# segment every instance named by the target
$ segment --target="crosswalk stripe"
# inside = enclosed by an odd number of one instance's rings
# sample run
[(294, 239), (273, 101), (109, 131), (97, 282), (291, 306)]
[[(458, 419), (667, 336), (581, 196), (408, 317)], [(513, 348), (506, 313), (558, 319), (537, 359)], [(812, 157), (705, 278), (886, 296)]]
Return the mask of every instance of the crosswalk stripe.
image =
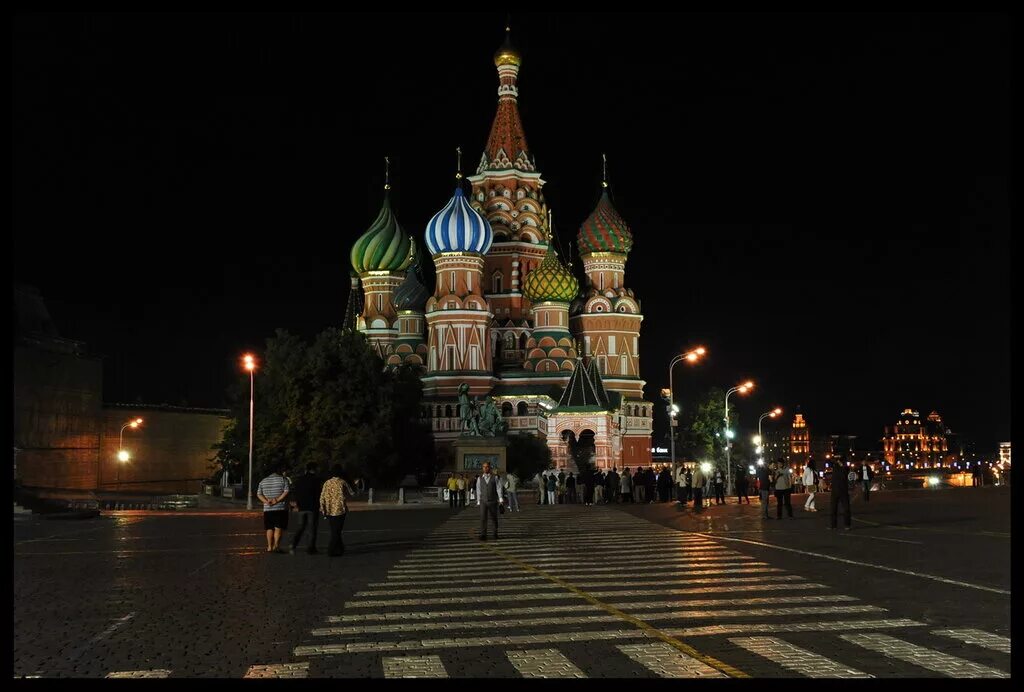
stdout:
[[(498, 541), (501, 546), (508, 546), (507, 551), (545, 557), (558, 556), (575, 551), (614, 550), (616, 555), (651, 555), (655, 553), (685, 551), (697, 553), (705, 553), (734, 552), (715, 543), (686, 543), (675, 542), (659, 543), (656, 550), (648, 546), (635, 546), (635, 542), (627, 543), (632, 547), (624, 548), (619, 545), (602, 542), (592, 543), (567, 543), (561, 546), (538, 547), (536, 540), (521, 541), (503, 537)], [(436, 560), (463, 557), (468, 558), (480, 555), (481, 546), (475, 542), (464, 546), (445, 549), (413, 550), (403, 560)]]
[(109, 678), (167, 678), (171, 674), (171, 670), (163, 669), (152, 669), (148, 670), (124, 671), (111, 672), (104, 677)]
[[(491, 574), (508, 574), (514, 571), (497, 563), (475, 563), (475, 566), (460, 569), (456, 566), (415, 568), (394, 568), (388, 572), (388, 578), (430, 577), (437, 578), (450, 575), (455, 576), (463, 575), (476, 576)], [(635, 575), (637, 565), (634, 561), (611, 565), (602, 562), (600, 567), (578, 567), (579, 563), (535, 564), (549, 572), (562, 571), (623, 572)], [(676, 559), (662, 561), (649, 567), (655, 568), (681, 570), (727, 566), (739, 566), (765, 564), (751, 559), (694, 564), (684, 559)]]
[[(612, 558), (600, 557), (600, 563), (604, 565), (638, 565), (651, 566), (668, 563), (696, 563), (752, 560), (756, 558), (738, 554), (703, 557), (690, 557), (684, 554), (674, 553), (657, 557), (643, 556), (630, 557), (620, 556)], [(392, 567), (392, 571), (444, 569), (452, 570), (467, 565), (478, 565), (482, 559), (487, 559), (486, 554), (478, 554), (460, 564), (457, 560), (444, 560), (417, 562), (401, 562)], [(516, 556), (527, 560), (533, 564), (578, 564), (582, 561), (591, 560), (598, 556), (585, 555), (545, 558), (535, 558), (528, 554)]]
[(486, 637), (427, 640), (414, 640), (383, 642), (370, 642), (366, 641), (296, 647), (293, 653), (296, 657), (352, 653), (365, 653), (389, 651), (404, 651), (428, 649), (456, 649), (470, 647), (488, 647), (530, 644), (577, 642), (623, 639), (636, 639), (647, 638), (647, 634), (637, 628), (627, 630), (608, 630)]
[(424, 656), (385, 657), (382, 660), (385, 678), (447, 678), (448, 674), (438, 655), (426, 655)]
[(743, 637), (728, 639), (733, 643), (787, 669), (811, 678), (869, 678), (873, 676), (775, 638), (767, 637)]
[(941, 629), (932, 631), (932, 634), (960, 640), (967, 644), (976, 645), (1007, 654), (1011, 654), (1011, 642), (1010, 638), (975, 629)]
[(308, 677), (308, 672), (309, 662), (297, 662), (295, 663), (272, 664), (266, 665), (254, 665), (250, 667), (243, 678), (304, 678)]
[(588, 677), (556, 649), (535, 649), (531, 650), (506, 651), (507, 658), (522, 676), (528, 678), (583, 678)]
[[(529, 617), (506, 620), (496, 620), (492, 619), (467, 621), (449, 617), (420, 622), (319, 628), (312, 631), (312, 636), (342, 636), (404, 632), (410, 633), (433, 630), (487, 629), (566, 625), (621, 621), (619, 617), (612, 615), (562, 615), (553, 617)], [(712, 611), (688, 609), (662, 613), (647, 613), (636, 616), (645, 622), (672, 621), (683, 619), (738, 618), (766, 617), (780, 615), (819, 615), (848, 613), (885, 612), (884, 608), (871, 605), (852, 605), (848, 606), (800, 606), (781, 608), (750, 608)], [(574, 611), (591, 611), (589, 607), (573, 607)], [(529, 613), (539, 612), (532, 609)]]
[(784, 623), (761, 623), (727, 624), (688, 628), (668, 631), (671, 636), (682, 637), (708, 636), (747, 632), (762, 633), (824, 631), (895, 628), (922, 626), (926, 624), (907, 619), (847, 621)]
[[(713, 586), (673, 589), (630, 589), (618, 591), (604, 591), (590, 592), (593, 597), (619, 597), (702, 594), (706, 593), (771, 590), (805, 588), (828, 588), (820, 584), (788, 584), (784, 586), (776, 583), (782, 581), (799, 581), (804, 578), (796, 575), (778, 575), (772, 577), (772, 584), (765, 584), (765, 577), (733, 577), (726, 584), (719, 579), (707, 579), (685, 580), (689, 583), (705, 583)], [(564, 591), (560, 593), (489, 594), (453, 597), (435, 597), (419, 599), (389, 599), (358, 601), (349, 602), (346, 607), (375, 607), (444, 604), (450, 603), (518, 601), (523, 600), (556, 600), (582, 598), (574, 593)], [(758, 582), (754, 584), (743, 584), (738, 582), (745, 582)]]
[(840, 637), (849, 642), (896, 659), (956, 678), (1009, 678), (1010, 674), (960, 658), (882, 634), (844, 634)]
[(642, 644), (630, 645), (620, 645), (616, 647), (630, 658), (636, 661), (661, 677), (674, 678), (703, 678), (714, 677), (723, 678), (728, 677), (723, 673), (663, 642), (657, 641)]
[[(382, 622), (393, 621), (469, 618), (484, 618), (528, 616), (538, 612), (536, 608), (516, 608), (506, 609), (485, 607), (471, 610), (411, 611), (388, 613), (349, 614), (329, 616), (325, 619), (330, 623)], [(647, 601), (640, 603), (629, 602), (617, 603), (609, 600), (609, 604), (624, 611), (636, 611), (675, 608), (684, 605), (688, 608), (724, 606), (738, 607), (778, 603), (778, 595), (767, 597), (759, 597), (743, 599), (730, 598), (720, 599), (689, 599), (685, 601)], [(837, 594), (804, 594), (800, 596), (801, 603), (816, 603), (849, 602), (859, 600), (852, 596)], [(589, 612), (595, 607), (588, 604), (562, 605), (549, 605), (543, 605), (543, 612)]]

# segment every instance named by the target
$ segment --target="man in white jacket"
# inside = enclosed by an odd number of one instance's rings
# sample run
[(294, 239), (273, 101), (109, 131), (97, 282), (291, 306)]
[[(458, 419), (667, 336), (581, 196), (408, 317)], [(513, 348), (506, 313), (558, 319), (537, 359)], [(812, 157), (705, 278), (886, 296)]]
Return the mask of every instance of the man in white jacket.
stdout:
[(809, 459), (803, 470), (802, 478), (802, 482), (807, 492), (807, 497), (804, 507), (805, 511), (816, 512), (815, 501), (815, 482), (816, 471), (813, 459)]

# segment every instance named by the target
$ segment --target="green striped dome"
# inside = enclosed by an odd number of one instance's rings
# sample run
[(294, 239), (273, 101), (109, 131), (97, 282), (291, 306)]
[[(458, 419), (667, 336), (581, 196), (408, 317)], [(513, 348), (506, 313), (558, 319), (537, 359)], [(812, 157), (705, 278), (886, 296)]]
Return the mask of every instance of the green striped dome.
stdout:
[(540, 265), (525, 277), (523, 294), (533, 303), (548, 301), (570, 302), (576, 297), (578, 290), (578, 281), (564, 265), (558, 260), (557, 253), (553, 247), (549, 245), (546, 256)]
[(629, 253), (633, 244), (633, 238), (630, 230), (611, 202), (606, 187), (595, 209), (581, 226), (578, 235), (578, 242), (581, 254), (597, 252), (611, 252), (625, 254)]
[(376, 219), (370, 227), (355, 243), (350, 254), (351, 264), (355, 271), (361, 274), (372, 271), (401, 271), (407, 268), (412, 261), (415, 248), (410, 237), (401, 228), (391, 208), (389, 197), (386, 192), (383, 205)]

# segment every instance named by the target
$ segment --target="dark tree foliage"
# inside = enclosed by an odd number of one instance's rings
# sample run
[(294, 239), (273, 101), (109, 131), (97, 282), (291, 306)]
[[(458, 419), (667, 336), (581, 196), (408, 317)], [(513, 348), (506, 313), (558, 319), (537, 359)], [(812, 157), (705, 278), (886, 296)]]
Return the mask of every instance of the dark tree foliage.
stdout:
[(522, 480), (532, 479), (537, 473), (551, 468), (552, 459), (551, 452), (546, 443), (543, 439), (529, 435), (511, 435), (508, 437), (507, 460), (508, 470), (513, 472)]
[[(422, 385), (416, 372), (407, 367), (387, 372), (381, 359), (370, 349), (362, 335), (329, 327), (310, 343), (280, 328), (268, 342), (255, 378), (254, 482), (263, 477), (276, 462), (284, 462), (294, 470), (314, 461), (324, 472), (334, 463), (342, 464), (351, 478), (363, 477), (370, 486), (395, 484), (407, 473), (421, 473), (433, 463), (433, 444), (430, 432), (421, 417)], [(215, 468), (248, 466), (249, 382), (241, 382), (229, 392), (233, 414), (212, 461)]]

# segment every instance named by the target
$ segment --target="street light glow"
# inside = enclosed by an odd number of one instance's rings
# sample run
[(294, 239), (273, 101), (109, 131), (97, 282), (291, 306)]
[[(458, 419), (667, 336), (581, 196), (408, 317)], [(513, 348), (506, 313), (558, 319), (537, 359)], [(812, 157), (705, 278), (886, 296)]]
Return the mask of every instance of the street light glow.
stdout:
[(251, 354), (246, 354), (243, 358), (245, 370), (254, 371), (256, 367), (254, 358)]
[(709, 462), (705, 462), (701, 464), (701, 470), (706, 474), (711, 472), (712, 466)]
[(120, 450), (117, 455), (120, 462), (127, 462), (130, 458), (130, 453), (126, 450)]
[(777, 408), (773, 410), (773, 416), (781, 415), (783, 411), (781, 407), (777, 407)]

